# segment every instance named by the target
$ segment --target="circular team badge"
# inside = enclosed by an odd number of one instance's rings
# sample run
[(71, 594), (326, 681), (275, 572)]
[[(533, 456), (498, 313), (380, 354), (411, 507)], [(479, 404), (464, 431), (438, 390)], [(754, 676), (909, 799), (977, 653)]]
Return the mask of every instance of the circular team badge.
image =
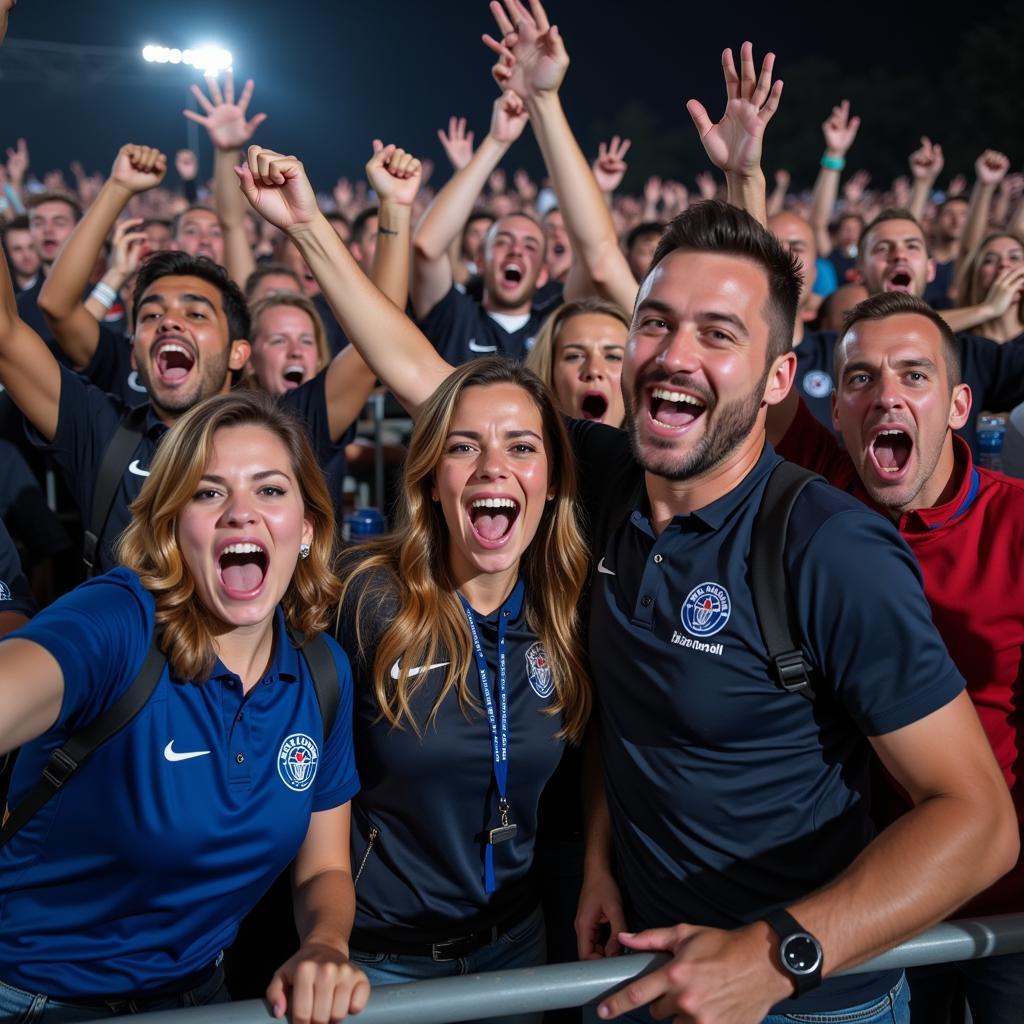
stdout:
[(315, 777), (319, 758), (317, 746), (311, 738), (304, 734), (292, 734), (283, 741), (277, 759), (278, 772), (286, 786), (296, 792), (302, 792), (310, 787)]
[(10, 589), (4, 581), (0, 581), (0, 601), (11, 601), (12, 597)]
[(823, 371), (814, 370), (806, 373), (803, 379), (803, 389), (810, 396), (814, 398), (824, 398), (830, 395), (833, 389), (833, 383), (831, 377)]
[(526, 653), (527, 673), (530, 687), (538, 697), (547, 700), (553, 692), (553, 679), (551, 669), (542, 643), (538, 641), (530, 646)]
[(730, 597), (724, 587), (712, 582), (705, 582), (694, 588), (689, 594), (683, 604), (681, 611), (681, 619), (684, 627), (692, 636), (703, 637), (710, 636), (720, 631), (726, 624), (730, 616), (731, 606)]

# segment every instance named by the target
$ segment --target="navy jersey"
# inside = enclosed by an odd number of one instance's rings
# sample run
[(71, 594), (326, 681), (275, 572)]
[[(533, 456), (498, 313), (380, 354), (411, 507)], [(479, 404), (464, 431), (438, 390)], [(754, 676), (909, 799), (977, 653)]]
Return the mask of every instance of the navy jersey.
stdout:
[(982, 411), (1009, 412), (1024, 400), (1024, 343), (1017, 341), (1001, 344), (973, 334), (958, 334), (957, 339), (959, 343), (963, 382), (971, 386), (972, 394), (971, 415), (966, 424), (958, 431), (971, 446), (976, 457), (976, 418)]
[(0, 521), (0, 613), (13, 612), (31, 617), (37, 608), (15, 547), (1, 519)]
[(524, 358), (535, 341), (543, 316), (533, 310), (524, 326), (511, 333), (507, 331), (475, 300), (453, 286), (420, 322), (421, 329), (441, 356), (454, 367), (484, 355), (500, 354), (516, 360)]
[[(475, 662), (470, 669), (469, 689), (477, 706), (461, 708), (455, 690), (445, 698), (432, 724), (426, 723), (443, 682), (447, 657), (440, 653), (430, 666), (413, 666), (427, 675), (410, 704), (421, 734), (407, 726), (396, 730), (381, 719), (373, 687), (373, 665), (378, 640), (396, 613), (396, 595), (382, 572), (371, 583), (356, 584), (345, 598), (338, 637), (352, 656), (355, 685), (354, 734), (362, 791), (353, 805), (352, 860), (357, 877), (357, 909), (352, 945), (364, 949), (387, 948), (387, 940), (438, 941), (458, 932), (496, 923), (537, 899), (530, 876), (540, 794), (563, 754), (559, 717), (545, 713), (553, 699), (553, 681), (541, 645), (528, 624), (521, 583), (507, 607), (506, 655), (509, 714), (509, 774), (507, 794), (517, 831), (515, 838), (493, 847), (497, 890), (490, 896), (485, 892), (483, 831), (499, 824), (488, 724), (482, 708)], [(476, 616), (497, 708), (497, 612)], [(361, 620), (361, 645), (356, 638), (356, 608), (359, 591), (369, 586)], [(396, 677), (399, 664), (385, 670)]]
[(809, 409), (822, 424), (834, 432), (832, 421), (832, 393), (834, 389), (833, 368), (833, 356), (837, 333), (830, 331), (813, 331), (805, 330), (803, 340), (794, 350), (797, 357), (796, 385)]
[[(277, 611), (274, 656), (263, 678), (245, 694), (240, 679), (218, 660), (209, 680), (201, 684), (175, 679), (166, 667), (149, 702), (126, 728), (98, 749), (80, 771), (0, 850), (0, 979), (23, 989), (67, 997), (133, 993), (162, 988), (213, 963), (234, 937), (239, 922), (296, 854), (309, 828), (310, 814), (346, 803), (359, 790), (351, 743), (351, 676), (346, 656), (333, 641), (327, 641), (339, 675), (339, 708), (332, 734), (326, 744), (315, 688), (304, 659), (288, 640), (281, 611)], [(40, 777), (50, 752), (105, 711), (128, 687), (144, 662), (154, 625), (155, 603), (133, 572), (118, 568), (64, 596), (13, 635), (40, 644), (60, 665), (65, 683), (59, 718), (47, 732), (21, 749), (11, 783), (10, 803), (13, 808)]]
[[(675, 517), (659, 536), (652, 530), (642, 492), (642, 474), (623, 431), (573, 423), (586, 500), (592, 509), (639, 494), (599, 551), (591, 598), (590, 647), (617, 867), (631, 930), (687, 922), (728, 929), (751, 922), (822, 887), (847, 867), (873, 837), (868, 804), (869, 737), (900, 729), (949, 703), (965, 686), (931, 621), (916, 561), (892, 524), (844, 493), (814, 481), (800, 494), (791, 519), (786, 564), (806, 660), (815, 670), (818, 699), (813, 703), (781, 689), (771, 674), (751, 595), (748, 560), (753, 527), (765, 483), (780, 459), (767, 444), (755, 467), (733, 491), (697, 512)], [(827, 979), (819, 991), (801, 998), (798, 1012), (847, 1007), (882, 993), (895, 983), (887, 973)]]
[(144, 404), (148, 401), (148, 392), (137, 371), (131, 365), (132, 342), (122, 331), (100, 323), (96, 352), (91, 361), (82, 371), (82, 376), (102, 391), (115, 395), (127, 406), (134, 407)]
[[(30, 440), (39, 448), (51, 454), (61, 470), (84, 521), (89, 522), (97, 476), (105, 453), (127, 409), (121, 399), (85, 382), (78, 374), (62, 366), (57, 432), (52, 443), (47, 443), (30, 425), (26, 427)], [(142, 436), (123, 472), (98, 548), (98, 571), (105, 571), (116, 565), (113, 548), (117, 538), (130, 522), (129, 506), (139, 494), (156, 448), (168, 429), (149, 408), (145, 417)], [(279, 399), (280, 404), (294, 413), (306, 427), (316, 456), (321, 466), (338, 457), (338, 448), (330, 437), (325, 387), (325, 370), (299, 388), (288, 392)], [(352, 428), (339, 443), (342, 450), (344, 445), (353, 432)]]

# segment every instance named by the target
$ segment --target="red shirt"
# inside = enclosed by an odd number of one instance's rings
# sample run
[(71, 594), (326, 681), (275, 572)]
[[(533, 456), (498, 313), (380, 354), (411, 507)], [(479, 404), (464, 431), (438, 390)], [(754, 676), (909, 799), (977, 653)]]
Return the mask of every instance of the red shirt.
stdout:
[[(1019, 823), (1024, 823), (1024, 679), (1021, 672), (1024, 643), (1024, 482), (973, 465), (970, 447), (954, 433), (956, 495), (947, 503), (901, 514), (897, 527), (919, 562), (935, 625), (966, 682), (970, 695), (1014, 799)], [(822, 426), (801, 401), (798, 413), (776, 450), (785, 458), (820, 474), (836, 486), (877, 508), (860, 481), (853, 462), (831, 432)], [(1001, 913), (1024, 910), (1024, 861), (1019, 861), (1014, 871), (969, 904), (971, 913)]]

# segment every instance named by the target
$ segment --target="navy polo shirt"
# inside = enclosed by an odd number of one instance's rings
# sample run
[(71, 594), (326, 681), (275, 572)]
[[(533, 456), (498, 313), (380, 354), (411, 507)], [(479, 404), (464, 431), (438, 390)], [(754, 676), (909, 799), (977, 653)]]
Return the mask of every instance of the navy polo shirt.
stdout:
[[(88, 762), (0, 851), (0, 979), (20, 988), (64, 998), (134, 993), (164, 987), (213, 963), (234, 938), (239, 922), (296, 854), (309, 828), (310, 815), (350, 801), (359, 787), (351, 745), (351, 676), (346, 656), (333, 641), (328, 641), (339, 674), (340, 700), (335, 726), (326, 745), (315, 689), (304, 659), (288, 640), (281, 611), (277, 612), (273, 660), (262, 680), (243, 695), (241, 681), (218, 660), (207, 683), (176, 680), (166, 668), (152, 697), (128, 727), (97, 750)], [(10, 804), (15, 805), (39, 778), (50, 752), (105, 711), (127, 688), (145, 660), (154, 624), (154, 600), (131, 571), (119, 568), (68, 593), (13, 635), (39, 644), (56, 659), (64, 675), (64, 696), (57, 721), (47, 732), (21, 749), (11, 783)]]
[(30, 617), (35, 613), (36, 607), (28, 582), (24, 574), (17, 551), (1, 519), (0, 521), (0, 612), (14, 612)]
[[(422, 676), (410, 702), (420, 735), (408, 725), (398, 730), (381, 720), (373, 686), (373, 665), (378, 641), (397, 612), (396, 595), (382, 572), (370, 580), (356, 582), (343, 603), (338, 638), (353, 655), (355, 690), (353, 728), (362, 790), (353, 805), (352, 870), (358, 874), (354, 948), (387, 951), (389, 939), (408, 942), (436, 941), (501, 921), (538, 902), (530, 876), (540, 793), (559, 763), (565, 743), (556, 737), (562, 720), (548, 713), (553, 697), (553, 681), (540, 643), (529, 625), (521, 584), (507, 605), (506, 654), (509, 725), (508, 795), (511, 819), (518, 827), (516, 837), (493, 847), (497, 892), (485, 893), (483, 831), (499, 824), (490, 734), (482, 703), (475, 661), (471, 661), (467, 683), (476, 705), (463, 708), (454, 689), (445, 697), (433, 722), (427, 722), (444, 680), (445, 654), (439, 654)], [(475, 615), (498, 711), (498, 614)], [(357, 640), (356, 608), (360, 591), (367, 591)]]
[(515, 360), (522, 360), (531, 349), (544, 317), (534, 310), (523, 327), (510, 333), (488, 314), (481, 304), (453, 286), (420, 322), (421, 329), (441, 356), (454, 367), (481, 356), (499, 354)]
[(978, 335), (958, 334), (957, 338), (960, 348), (963, 382), (970, 385), (973, 394), (970, 419), (958, 432), (971, 446), (976, 457), (976, 420), (981, 411), (1008, 412), (1024, 401), (1024, 343), (1020, 340), (1004, 343), (998, 343)]
[(82, 376), (102, 391), (115, 395), (127, 406), (136, 407), (148, 402), (148, 392), (138, 373), (131, 364), (132, 341), (120, 330), (101, 323), (95, 352), (91, 361), (82, 371)]
[[(86, 525), (90, 520), (96, 478), (105, 453), (127, 409), (122, 399), (85, 382), (78, 374), (62, 366), (60, 401), (56, 437), (49, 444), (26, 422), (26, 431), (33, 444), (52, 455), (62, 472)], [(129, 506), (139, 494), (157, 446), (168, 429), (149, 408), (145, 417), (143, 434), (124, 471), (100, 540), (97, 570), (103, 572), (116, 565), (113, 553), (114, 542), (131, 521)], [(316, 457), (322, 466), (333, 458), (355, 431), (351, 427), (336, 447), (330, 436), (325, 386), (325, 370), (306, 383), (280, 397), (279, 403), (292, 412), (306, 426)]]
[[(932, 623), (916, 561), (893, 525), (852, 497), (821, 482), (810, 483), (795, 504), (785, 559), (807, 662), (817, 675), (815, 703), (782, 690), (771, 675), (750, 589), (748, 560), (753, 527), (768, 474), (781, 460), (767, 444), (755, 467), (734, 490), (698, 512), (675, 517), (659, 536), (653, 532), (642, 491), (643, 472), (633, 460), (625, 433), (576, 422), (572, 426), (588, 499), (623, 503), (623, 493), (640, 495), (599, 552), (593, 583), (589, 649), (600, 716), (600, 735), (618, 871), (631, 930), (686, 922), (722, 928), (738, 927), (816, 891), (845, 869), (873, 837), (868, 804), (869, 737), (889, 733), (921, 719), (953, 700), (965, 686)], [(828, 979), (819, 990), (775, 1012), (804, 1012), (853, 1006), (889, 989), (896, 979), (889, 972)]]
[(833, 360), (834, 348), (837, 337), (836, 331), (805, 331), (802, 342), (794, 348), (797, 359), (797, 366), (795, 383), (809, 409), (821, 423), (833, 432), (831, 395), (834, 389)]

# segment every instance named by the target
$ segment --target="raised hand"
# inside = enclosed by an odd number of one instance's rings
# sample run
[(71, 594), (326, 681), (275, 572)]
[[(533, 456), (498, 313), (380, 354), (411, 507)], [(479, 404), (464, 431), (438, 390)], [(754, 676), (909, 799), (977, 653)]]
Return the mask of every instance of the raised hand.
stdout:
[(163, 180), (167, 167), (166, 156), (159, 150), (152, 147), (129, 144), (121, 147), (112, 167), (110, 179), (133, 193), (144, 192), (159, 185)]
[(825, 141), (827, 155), (836, 158), (844, 158), (855, 140), (861, 122), (859, 116), (850, 117), (849, 111), (850, 107), (849, 101), (844, 99), (838, 106), (833, 107), (830, 115), (822, 125), (822, 130)]
[(505, 194), (507, 185), (507, 179), (505, 171), (501, 168), (497, 168), (488, 176), (488, 188), (492, 195), (501, 195)]
[(773, 53), (766, 54), (759, 75), (755, 71), (752, 43), (743, 42), (740, 53), (741, 72), (737, 73), (731, 48), (723, 51), (722, 62), (727, 98), (725, 112), (717, 124), (713, 124), (704, 106), (694, 98), (687, 102), (687, 108), (711, 162), (727, 174), (748, 177), (759, 171), (764, 131), (778, 107), (783, 82), (772, 83)]
[(706, 170), (697, 174), (695, 178), (702, 201), (712, 200), (716, 198), (718, 191), (718, 186), (712, 174)]
[(671, 219), (686, 210), (689, 204), (689, 192), (682, 183), (674, 181), (668, 181), (664, 183), (662, 192), (664, 204), (664, 213), (667, 218)]
[(285, 232), (311, 224), (321, 215), (317, 205), (316, 196), (301, 162), (295, 156), (286, 156), (255, 145), (249, 147), (247, 157), (242, 166), (235, 169), (241, 183), (242, 190), (250, 204), (265, 220)]
[(113, 271), (121, 277), (122, 281), (128, 280), (137, 270), (144, 254), (147, 240), (146, 233), (138, 229), (143, 222), (143, 218), (132, 218), (121, 222), (115, 227), (108, 269)]
[(775, 187), (784, 194), (788, 189), (791, 182), (791, 175), (789, 171), (785, 169), (779, 169), (774, 172), (774, 177)]
[(1003, 180), (1009, 170), (1010, 164), (1009, 158), (1003, 153), (993, 150), (986, 150), (978, 158), (975, 163), (975, 169), (978, 181), (987, 186), (996, 186)]
[(520, 137), (528, 121), (528, 113), (520, 96), (512, 90), (506, 89), (496, 100), (493, 107), (490, 134), (493, 139), (504, 145), (510, 145)]
[(438, 128), (437, 134), (448, 159), (454, 170), (459, 171), (468, 164), (473, 154), (474, 133), (467, 129), (466, 118), (452, 115), (449, 119), (448, 132)]
[(952, 195), (961, 196), (965, 194), (967, 190), (967, 180), (966, 175), (960, 173), (951, 178), (947, 191), (947, 195)]
[(29, 166), (29, 152), (25, 138), (18, 138), (15, 147), (6, 149), (7, 159), (7, 172), (12, 184), (16, 186), (21, 186)]
[(891, 189), (893, 198), (893, 204), (896, 208), (905, 209), (909, 203), (911, 191), (909, 178), (904, 175), (896, 178), (892, 183)]
[(869, 173), (864, 170), (857, 170), (846, 182), (843, 187), (843, 196), (850, 205), (855, 205), (860, 202), (871, 179)]
[(628, 167), (625, 161), (625, 157), (631, 146), (631, 139), (622, 139), (616, 134), (609, 143), (600, 142), (598, 156), (591, 167), (601, 192), (612, 193), (619, 187)]
[(658, 204), (662, 197), (663, 188), (661, 178), (657, 176), (652, 176), (647, 179), (644, 189), (644, 198), (646, 208), (650, 210), (656, 210)]
[(933, 184), (944, 167), (944, 159), (942, 149), (940, 145), (932, 143), (928, 137), (921, 137), (921, 146), (910, 155), (909, 165), (912, 176), (917, 180), (924, 180)]
[(993, 318), (1000, 317), (1007, 312), (1014, 303), (1020, 301), (1024, 287), (1024, 265), (1017, 265), (1004, 271), (997, 276), (990, 287), (983, 303), (991, 308)]
[(557, 27), (550, 24), (540, 0), (529, 0), (529, 9), (519, 0), (504, 0), (504, 6), (497, 0), (491, 0), (490, 8), (502, 37), (501, 42), (486, 34), (482, 37), (484, 42), (499, 58), (491, 73), (501, 90), (512, 89), (526, 101), (545, 92), (557, 91), (569, 66), (569, 58)]
[(379, 138), (372, 142), (373, 154), (366, 165), (366, 175), (371, 187), (377, 194), (382, 204), (389, 203), (411, 207), (421, 184), (421, 161), (393, 144), (385, 146)]
[(9, 13), (16, 4), (17, 0), (0, 0), (0, 42), (1, 44), (6, 34), (8, 23)]
[(535, 201), (538, 194), (538, 190), (537, 186), (530, 178), (527, 172), (523, 169), (517, 169), (514, 173), (513, 180), (516, 192), (526, 205), (532, 204)]
[(1020, 197), (1024, 192), (1024, 174), (1017, 172), (1006, 176), (1000, 186), (1012, 201)]
[(352, 184), (347, 177), (340, 177), (333, 188), (332, 192), (337, 211), (344, 213), (352, 205), (354, 198), (354, 190)]
[(197, 155), (189, 149), (181, 149), (176, 152), (175, 157), (175, 168), (179, 178), (183, 181), (192, 181), (198, 176), (199, 164)]
[(209, 99), (197, 85), (192, 85), (191, 90), (204, 113), (200, 114), (190, 109), (182, 111), (185, 117), (201, 125), (206, 129), (213, 144), (217, 149), (230, 151), (242, 148), (249, 142), (257, 127), (265, 121), (267, 115), (263, 113), (256, 114), (250, 120), (245, 117), (255, 87), (252, 79), (247, 80), (236, 104), (233, 77), (230, 71), (225, 76), (223, 93), (216, 78), (207, 75), (205, 80), (210, 94)]

